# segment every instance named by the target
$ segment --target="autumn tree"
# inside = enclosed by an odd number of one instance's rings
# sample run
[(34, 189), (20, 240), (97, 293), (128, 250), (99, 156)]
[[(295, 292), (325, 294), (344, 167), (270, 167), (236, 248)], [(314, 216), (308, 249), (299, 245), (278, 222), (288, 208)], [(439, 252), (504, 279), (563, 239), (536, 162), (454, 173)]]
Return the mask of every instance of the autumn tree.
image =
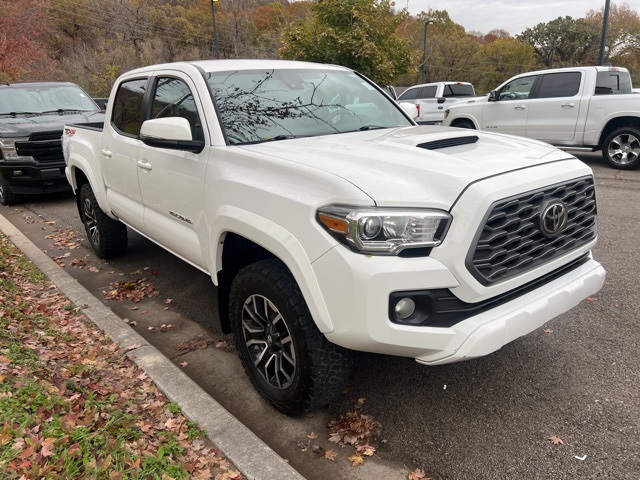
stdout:
[(546, 23), (540, 23), (534, 27), (524, 30), (517, 38), (522, 41), (530, 44), (534, 49), (538, 65), (543, 68), (548, 68), (552, 63), (554, 67), (582, 65), (590, 64), (594, 66), (597, 62), (600, 40), (600, 32), (602, 27), (584, 18), (576, 19), (568, 16), (558, 18)]
[(37, 0), (0, 0), (0, 62), (0, 81), (9, 81), (37, 78), (47, 79), (50, 62), (47, 47), (45, 40), (47, 28), (46, 14), (43, 3)]
[(477, 68), (473, 73), (473, 82), (478, 92), (487, 92), (495, 88), (500, 84), (514, 75), (536, 69), (535, 49), (529, 44), (518, 40), (512, 37), (503, 37), (479, 46), (475, 55)]
[[(604, 61), (613, 65), (627, 67), (630, 71), (635, 84), (640, 83), (640, 16), (637, 10), (631, 9), (627, 3), (612, 4), (610, 8)], [(603, 9), (598, 11), (592, 10), (588, 12), (585, 19), (601, 29), (604, 15)]]
[(411, 50), (408, 42), (397, 34), (397, 30), (403, 19), (393, 14), (391, 1), (387, 0), (320, 0), (310, 7), (310, 14), (306, 19), (291, 26), (284, 34), (280, 54), (282, 58), (337, 64), (349, 67), (362, 73), (378, 83), (384, 85), (391, 84), (394, 79), (406, 72), (415, 64), (415, 55)]

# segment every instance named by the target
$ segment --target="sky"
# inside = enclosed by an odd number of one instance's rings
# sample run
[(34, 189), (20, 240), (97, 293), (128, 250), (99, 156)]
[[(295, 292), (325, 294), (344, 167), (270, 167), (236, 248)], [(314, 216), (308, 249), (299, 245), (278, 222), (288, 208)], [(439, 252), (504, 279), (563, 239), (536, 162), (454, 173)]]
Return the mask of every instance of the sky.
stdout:
[[(532, 28), (541, 23), (546, 23), (559, 17), (570, 16), (574, 18), (584, 17), (589, 10), (601, 10), (605, 4), (605, 0), (484, 0), (395, 0), (396, 7), (400, 9), (408, 7), (410, 13), (415, 15), (431, 8), (435, 10), (446, 10), (453, 21), (463, 26), (467, 32), (476, 31), (485, 34), (494, 29), (502, 29), (507, 31), (512, 35), (518, 34), (527, 28)], [(625, 0), (632, 9), (640, 10), (640, 0)], [(611, 5), (615, 4), (622, 5), (622, 1), (611, 0)]]

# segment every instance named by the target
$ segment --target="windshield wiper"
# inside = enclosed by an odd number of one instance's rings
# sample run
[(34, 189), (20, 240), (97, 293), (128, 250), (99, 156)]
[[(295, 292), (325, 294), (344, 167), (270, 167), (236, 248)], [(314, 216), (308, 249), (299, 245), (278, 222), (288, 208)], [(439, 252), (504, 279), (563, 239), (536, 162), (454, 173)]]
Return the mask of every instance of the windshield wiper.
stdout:
[(249, 145), (269, 142), (290, 139), (294, 139), (298, 138), (309, 137), (309, 135), (300, 135), (284, 134), (282, 135), (278, 135), (274, 137), (267, 138), (259, 140), (239, 143), (235, 145)]
[(366, 125), (361, 127), (357, 130), (361, 131), (365, 131), (379, 129), (389, 128), (390, 127), (386, 127), (377, 125)]
[(52, 110), (41, 112), (42, 114), (46, 114), (57, 113), (62, 114), (68, 112), (80, 112), (89, 111), (91, 110), (73, 109), (67, 109), (59, 108), (61, 109)]
[(0, 116), (10, 116), (15, 117), (19, 115), (38, 115), (41, 113), (39, 112), (7, 112), (5, 113), (0, 113)]

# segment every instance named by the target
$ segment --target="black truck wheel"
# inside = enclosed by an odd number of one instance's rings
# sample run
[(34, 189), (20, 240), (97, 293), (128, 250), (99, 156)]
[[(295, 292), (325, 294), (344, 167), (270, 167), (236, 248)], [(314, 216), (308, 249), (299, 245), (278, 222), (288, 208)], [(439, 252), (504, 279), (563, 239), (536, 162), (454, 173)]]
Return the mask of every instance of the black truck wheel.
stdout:
[(624, 127), (615, 130), (606, 137), (602, 148), (604, 157), (614, 169), (629, 170), (640, 167), (640, 131), (632, 127)]
[(80, 190), (80, 204), (81, 218), (85, 228), (91, 246), (98, 257), (104, 259), (115, 257), (126, 253), (128, 239), (126, 226), (120, 222), (112, 219), (101, 210), (96, 200), (94, 193), (89, 184), (84, 184)]
[(24, 196), (21, 194), (13, 194), (11, 191), (9, 186), (5, 180), (0, 175), (0, 204), (7, 206), (22, 202), (24, 200)]
[(239, 355), (245, 370), (255, 388), (276, 409), (287, 415), (299, 415), (325, 405), (344, 388), (350, 376), (352, 364), (350, 352), (326, 340), (313, 321), (299, 287), (286, 267), (276, 259), (266, 259), (248, 266), (241, 270), (233, 281), (230, 296), (230, 319)]

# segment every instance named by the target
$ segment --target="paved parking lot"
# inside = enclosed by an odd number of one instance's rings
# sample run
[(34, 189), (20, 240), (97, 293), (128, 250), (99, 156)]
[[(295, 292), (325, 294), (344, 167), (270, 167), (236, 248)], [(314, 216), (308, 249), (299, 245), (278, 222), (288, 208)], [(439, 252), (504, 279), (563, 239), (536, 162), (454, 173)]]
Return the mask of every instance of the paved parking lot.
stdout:
[[(406, 478), (408, 471), (420, 466), (434, 479), (544, 479), (604, 478), (637, 480), (640, 476), (640, 376), (636, 358), (640, 341), (638, 279), (640, 268), (640, 171), (622, 172), (609, 169), (599, 154), (579, 155), (594, 168), (597, 182), (600, 240), (594, 254), (609, 272), (603, 291), (543, 328), (486, 357), (472, 361), (436, 367), (420, 366), (411, 360), (360, 354), (350, 388), (328, 408), (302, 419), (287, 418), (267, 407), (250, 386), (234, 353), (214, 346), (184, 352), (176, 348), (184, 339), (197, 341), (200, 335), (223, 340), (213, 313), (215, 309), (215, 291), (207, 277), (137, 235), (132, 235), (129, 256), (104, 264), (89, 253), (87, 241), (79, 240), (81, 247), (73, 250), (55, 244), (55, 228), (83, 233), (72, 197), (37, 199), (19, 207), (0, 207), (0, 212), (52, 257), (72, 254), (59, 260), (65, 268), (100, 299), (112, 281), (143, 275), (154, 283), (161, 296), (135, 305), (125, 302), (108, 302), (117, 314), (136, 323), (132, 326), (183, 367), (201, 386), (309, 479)], [(353, 451), (338, 448), (336, 464), (300, 447), (311, 431), (319, 434), (317, 442), (325, 448), (336, 448), (326, 441), (326, 422), (349, 410), (362, 397), (365, 411), (381, 423), (385, 443), (379, 442), (377, 456), (360, 467), (352, 467), (346, 459)], [(71, 266), (72, 258), (85, 258), (100, 269), (99, 273)], [(147, 329), (165, 323), (181, 324), (181, 329), (158, 334)], [(562, 440), (563, 444), (551, 442), (552, 435)]]

